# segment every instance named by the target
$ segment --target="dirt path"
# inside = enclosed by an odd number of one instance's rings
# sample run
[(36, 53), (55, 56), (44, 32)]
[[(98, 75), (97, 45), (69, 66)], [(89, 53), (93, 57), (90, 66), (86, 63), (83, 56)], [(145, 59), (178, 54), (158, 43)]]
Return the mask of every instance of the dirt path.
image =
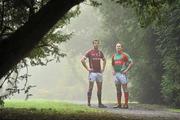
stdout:
[(129, 109), (116, 109), (112, 107), (113, 105), (114, 104), (109, 104), (108, 103), (107, 108), (98, 108), (97, 105), (92, 105), (92, 108), (102, 109), (109, 112), (113, 113), (118, 114), (124, 117), (143, 120), (180, 120), (180, 112), (173, 112), (168, 109), (168, 108), (150, 105), (142, 105), (134, 104), (130, 105)]

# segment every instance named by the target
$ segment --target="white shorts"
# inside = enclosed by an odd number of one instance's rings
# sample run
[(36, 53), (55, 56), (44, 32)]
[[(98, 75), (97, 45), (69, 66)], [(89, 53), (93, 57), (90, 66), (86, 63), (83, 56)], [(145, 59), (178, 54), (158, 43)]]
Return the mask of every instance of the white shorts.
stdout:
[(115, 73), (116, 74), (112, 77), (114, 77), (114, 80), (115, 84), (127, 84), (128, 82), (127, 76), (126, 75), (119, 72)]
[(89, 79), (89, 81), (94, 82), (94, 81), (98, 82), (102, 82), (103, 78), (102, 80), (102, 73), (94, 72), (90, 72), (88, 77)]

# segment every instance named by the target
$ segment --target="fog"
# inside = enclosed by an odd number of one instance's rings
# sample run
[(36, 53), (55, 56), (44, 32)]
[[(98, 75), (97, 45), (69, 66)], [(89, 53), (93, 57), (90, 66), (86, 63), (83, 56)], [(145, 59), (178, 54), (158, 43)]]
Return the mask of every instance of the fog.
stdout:
[[(56, 63), (55, 61), (51, 62), (46, 66), (28, 67), (28, 74), (32, 75), (29, 77), (27, 89), (29, 85), (36, 85), (28, 92), (33, 95), (28, 99), (46, 99), (76, 102), (87, 102), (88, 78), (88, 73), (82, 65), (80, 61), (81, 57), (85, 54), (86, 51), (93, 47), (91, 42), (96, 39), (100, 41), (100, 48), (103, 52), (107, 60), (106, 68), (103, 74), (102, 99), (103, 101), (116, 102), (116, 91), (113, 79), (111, 61), (112, 54), (115, 53), (115, 47), (116, 43), (121, 43), (124, 52), (128, 54), (133, 61), (133, 68), (129, 71), (128, 69), (128, 81), (129, 101), (137, 101), (141, 103), (156, 104), (165, 103), (166, 105), (179, 106), (180, 95), (178, 94), (179, 88), (180, 69), (178, 61), (179, 56), (179, 33), (178, 21), (179, 19), (179, 8), (177, 0), (174, 4), (168, 2), (158, 3), (149, 2), (145, 4), (141, 1), (137, 2), (124, 2), (119, 4), (110, 0), (97, 0), (103, 4), (95, 8), (87, 2), (80, 3), (80, 15), (70, 19), (62, 19), (54, 27), (60, 26), (54, 30), (54, 28), (44, 37), (49, 39), (54, 38), (51, 41), (55, 40), (60, 35), (60, 41), (69, 38), (67, 41), (59, 44), (60, 53), (66, 53), (67, 56), (60, 58), (60, 62)], [(13, 72), (12, 77), (7, 75), (0, 82), (3, 86), (0, 90), (0, 94), (4, 100), (8, 94), (14, 90), (21, 89), (19, 86), (23, 87), (25, 80), (21, 80), (24, 76), (20, 76), (26, 74), (26, 68)], [(22, 92), (19, 94), (15, 94), (9, 99), (24, 99), (27, 97)], [(92, 100), (97, 103), (96, 90), (96, 83), (94, 86)], [(48, 56), (48, 59), (52, 57), (59, 58), (54, 54), (56, 56)], [(18, 67), (23, 67), (22, 64), (18, 64)], [(73, 10), (78, 10), (76, 6)], [(13, 78), (18, 78), (18, 82)], [(67, 14), (71, 16), (75, 14)], [(52, 33), (57, 35), (49, 35)], [(55, 53), (57, 49), (53, 49)], [(49, 53), (45, 48), (44, 50)], [(73, 35), (70, 37), (67, 35)], [(31, 62), (27, 60), (26, 62)]]
[[(70, 101), (86, 101), (86, 97), (88, 86), (88, 73), (82, 65), (80, 61), (81, 57), (82, 57), (86, 50), (92, 48), (92, 40), (97, 39), (99, 35), (97, 31), (101, 31), (101, 20), (98, 16), (99, 14), (97, 9), (93, 7), (88, 5), (82, 4), (81, 7), (81, 14), (73, 19), (72, 17), (70, 24), (64, 27), (63, 30), (64, 32), (69, 33), (73, 32), (72, 38), (68, 41), (60, 45), (61, 50), (67, 54), (67, 57), (61, 58), (60, 63), (52, 62), (45, 66), (29, 67), (29, 74), (33, 76), (29, 77), (28, 84), (35, 85), (37, 86), (29, 91), (34, 95), (28, 99), (51, 99)], [(109, 59), (107, 57), (107, 63), (105, 71), (103, 74), (103, 78), (102, 99), (104, 101), (115, 101), (115, 94), (116, 96), (115, 87), (112, 79), (111, 68), (111, 64)], [(93, 94), (92, 97), (92, 101), (97, 102), (96, 91), (96, 84), (94, 84)], [(18, 94), (10, 98), (20, 99), (24, 99), (26, 95), (22, 94)]]

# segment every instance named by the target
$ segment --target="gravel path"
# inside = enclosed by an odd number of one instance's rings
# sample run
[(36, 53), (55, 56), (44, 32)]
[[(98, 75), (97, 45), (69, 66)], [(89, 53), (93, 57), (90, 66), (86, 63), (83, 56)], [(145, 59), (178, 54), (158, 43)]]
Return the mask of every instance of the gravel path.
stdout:
[(116, 108), (116, 109), (112, 107), (113, 105), (114, 104), (109, 104), (108, 103), (107, 108), (98, 108), (97, 105), (92, 105), (91, 107), (93, 108), (102, 109), (108, 112), (115, 113), (115, 114), (119, 114), (124, 117), (131, 118), (139, 120), (139, 119), (142, 120), (180, 120), (180, 112), (173, 112), (164, 107), (160, 107), (152, 106), (151, 108), (151, 105), (146, 106), (138, 105), (134, 104), (130, 105), (129, 109), (122, 109)]

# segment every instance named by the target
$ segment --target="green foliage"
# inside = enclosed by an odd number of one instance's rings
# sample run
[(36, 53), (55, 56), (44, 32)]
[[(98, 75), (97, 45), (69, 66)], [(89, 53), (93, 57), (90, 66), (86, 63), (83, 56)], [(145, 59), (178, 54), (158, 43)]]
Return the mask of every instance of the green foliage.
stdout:
[[(60, 29), (62, 28), (70, 22), (70, 18), (77, 16), (79, 14), (80, 14), (79, 6), (76, 7), (76, 8), (67, 13), (65, 17), (58, 22), (49, 32), (43, 39), (39, 44), (31, 53), (28, 57), (31, 61), (30, 63), (33, 63), (30, 65), (46, 65), (42, 63), (45, 63), (49, 60), (45, 59), (50, 56), (52, 56), (51, 60), (52, 59), (60, 60), (59, 59), (59, 57), (63, 57), (65, 55), (64, 53), (60, 53), (59, 44), (69, 39), (70, 39), (71, 34), (65, 34), (61, 31), (59, 31), (55, 33), (54, 32), (57, 28)], [(32, 0), (22, 0), (24, 1), (18, 0), (11, 0), (5, 1), (1, 0), (0, 3), (1, 1), (0, 7), (2, 8), (1, 15), (1, 34), (0, 38), (2, 39), (4, 37), (9, 37), (6, 35), (9, 35), (15, 31), (25, 23), (28, 21), (30, 12), (30, 10), (26, 8), (28, 8), (32, 7), (37, 9), (33, 10), (36, 12), (44, 5), (49, 1), (47, 0), (36, 1)], [(43, 62), (43, 58), (45, 62)]]
[(88, 0), (90, 1), (90, 5), (96, 7), (101, 6), (99, 5), (103, 5), (101, 3), (94, 0)]
[(0, 99), (0, 108), (3, 107), (4, 107), (4, 101)]
[(138, 19), (134, 14), (133, 9), (129, 8), (124, 8), (121, 6), (114, 3), (113, 3), (109, 0), (110, 1), (102, 2), (102, 7), (100, 7), (100, 11), (102, 14), (103, 29), (104, 29), (101, 39), (103, 40), (104, 52), (105, 50), (108, 54), (112, 54), (115, 50), (115, 44), (118, 42), (122, 43), (124, 47), (126, 52), (131, 56), (135, 64), (129, 74), (129, 79), (132, 84), (132, 86), (130, 90), (130, 94), (131, 100), (136, 100), (143, 103), (159, 103), (161, 98), (160, 93), (161, 68), (162, 68), (160, 63), (159, 56), (155, 50), (155, 36), (153, 33), (153, 29), (150, 27), (146, 28), (148, 29), (141, 28), (139, 21), (138, 23)]
[[(11, 82), (10, 83), (12, 82), (12, 88), (8, 88), (7, 93), (2, 95), (2, 97), (0, 94), (0, 98), (4, 99), (8, 96), (13, 94), (17, 92), (18, 93), (22, 90), (26, 90), (30, 87), (25, 85), (27, 85), (27, 80), (29, 76), (28, 73), (28, 68), (29, 66), (42, 65), (47, 65), (50, 61), (55, 60), (58, 62), (60, 58), (65, 56), (65, 53), (61, 52), (60, 47), (60, 43), (65, 42), (65, 41), (70, 39), (72, 33), (68, 34), (66, 34), (61, 31), (63, 27), (69, 23), (71, 18), (76, 16), (81, 13), (80, 12), (79, 7), (78, 5), (77, 7), (67, 13), (46, 35), (41, 41), (33, 50), (30, 54), (10, 71), (9, 72), (2, 80), (3, 81), (0, 85), (2, 88), (4, 84)], [(0, 16), (0, 39), (3, 39), (8, 37), (26, 23), (30, 18), (32, 14), (36, 14), (49, 0), (42, 0), (38, 1), (30, 0), (7, 0), (9, 1), (0, 0), (0, 9), (1, 7)], [(23, 79), (25, 83), (23, 87), (24, 88), (20, 88), (17, 83), (22, 82)], [(24, 73), (23, 75), (18, 72), (24, 69), (25, 69), (27, 73)], [(31, 95), (27, 92), (27, 96)]]
[(177, 4), (178, 5), (174, 6), (167, 11), (166, 14), (163, 14), (166, 20), (162, 26), (157, 27), (156, 32), (158, 34), (159, 38), (157, 41), (158, 43), (157, 48), (156, 46), (158, 52), (160, 53), (162, 57), (162, 61), (163, 67), (165, 71), (162, 77), (162, 82), (161, 84), (162, 88), (162, 92), (164, 99), (166, 103), (177, 107), (180, 107), (180, 63), (180, 55), (179, 57), (180, 50), (180, 46), (179, 42), (180, 38), (179, 34), (180, 32), (180, 21), (179, 23), (180, 18), (180, 14), (179, 5)]
[(135, 9), (137, 17), (138, 17), (139, 21), (140, 22), (142, 27), (146, 27), (157, 20), (157, 21), (161, 21), (162, 19), (161, 14), (162, 16), (161, 11), (164, 11), (162, 10), (167, 9), (167, 7), (173, 4), (175, 4), (180, 1), (177, 0), (111, 0), (126, 7), (133, 7)]
[[(135, 85), (132, 90), (133, 90), (133, 94), (139, 101), (144, 102), (148, 102), (148, 100), (151, 104), (153, 99), (162, 98), (158, 96), (162, 96), (164, 101), (168, 104), (173, 106), (180, 107), (180, 76), (180, 55), (179, 57), (180, 49), (179, 39), (180, 28), (179, 24), (180, 14), (179, 7), (180, 9), (180, 1), (176, 0), (173, 1), (169, 0), (160, 0), (156, 1), (152, 0), (113, 0), (125, 7), (131, 7), (134, 9), (141, 26), (148, 28), (142, 32), (142, 37), (138, 40), (136, 35), (130, 34), (136, 38), (132, 38), (135, 40), (136, 44), (130, 44), (131, 48), (137, 49), (141, 50), (140, 54), (135, 54), (142, 59), (133, 58), (138, 63), (135, 63), (136, 66), (133, 71), (132, 75), (136, 75), (132, 77), (136, 82), (133, 81), (133, 85)], [(121, 40), (127, 45), (124, 46), (127, 46), (129, 42)], [(134, 28), (133, 31), (135, 30), (136, 32), (140, 30)], [(114, 42), (107, 41), (110, 43), (108, 44), (113, 44)], [(114, 28), (119, 25), (117, 23)], [(120, 33), (122, 37), (124, 34)], [(122, 29), (128, 29), (127, 27)], [(114, 24), (116, 22), (111, 22)], [(127, 37), (123, 37), (127, 39), (128, 41)], [(136, 48), (139, 46), (141, 48)], [(161, 91), (161, 94), (158, 92)], [(112, 33), (114, 37), (114, 33)], [(132, 46), (135, 45), (136, 47)], [(139, 77), (135, 76), (138, 75)]]
[(65, 15), (65, 17), (60, 20), (49, 32), (45, 35), (43, 39), (34, 49), (28, 57), (29, 59), (30, 57), (30, 64), (34, 66), (35, 65), (47, 65), (47, 63), (53, 60), (60, 61), (60, 57), (64, 57), (66, 54), (61, 52), (60, 48), (60, 44), (70, 39), (72, 34), (73, 33), (67, 34), (63, 33), (61, 29), (70, 22), (70, 18), (74, 17), (80, 14), (79, 6), (78, 6), (73, 10), (72, 10)]

